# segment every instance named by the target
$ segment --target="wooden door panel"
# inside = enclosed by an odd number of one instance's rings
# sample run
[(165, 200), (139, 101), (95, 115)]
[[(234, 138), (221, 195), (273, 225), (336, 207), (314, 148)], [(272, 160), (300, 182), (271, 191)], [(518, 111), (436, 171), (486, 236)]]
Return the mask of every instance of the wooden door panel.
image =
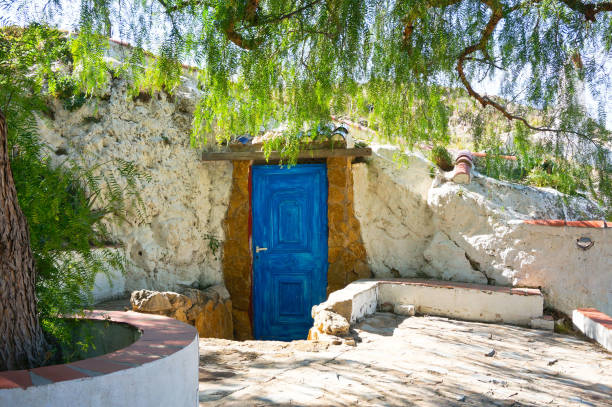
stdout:
[(281, 340), (306, 339), (308, 328), (312, 325), (311, 308), (325, 299), (327, 280), (327, 181), (325, 164), (296, 165), (289, 169), (276, 166), (254, 166), (252, 203), (253, 213), (253, 308), (254, 332), (256, 339), (272, 339)]

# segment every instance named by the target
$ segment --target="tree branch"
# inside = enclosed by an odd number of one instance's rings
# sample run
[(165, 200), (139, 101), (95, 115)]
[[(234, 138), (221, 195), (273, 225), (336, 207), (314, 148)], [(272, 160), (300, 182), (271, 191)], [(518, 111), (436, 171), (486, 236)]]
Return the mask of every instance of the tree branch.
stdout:
[(239, 47), (246, 50), (253, 50), (257, 48), (264, 40), (257, 38), (246, 38), (235, 30), (235, 20), (230, 20), (227, 25), (224, 29), (226, 36), (230, 41)]
[(245, 16), (245, 20), (251, 23), (255, 23), (257, 19), (258, 16), (259, 0), (248, 0), (248, 2), (246, 6)]
[[(289, 19), (321, 2), (323, 0), (314, 0), (307, 4), (291, 12), (277, 16), (260, 17), (257, 13), (259, 4), (259, 0), (249, 0), (246, 9), (244, 21), (248, 22), (248, 27), (256, 27), (270, 24), (274, 24), (286, 19)], [(236, 26), (235, 22), (238, 18), (234, 17), (227, 25), (224, 29), (227, 38), (237, 46), (246, 50), (252, 50), (258, 47), (264, 40), (260, 38), (246, 38), (236, 30)]]
[(459, 55), (456, 67), (460, 80), (470, 96), (476, 99), (483, 107), (490, 106), (499, 111), (505, 117), (509, 120), (514, 120), (522, 122), (528, 128), (534, 131), (561, 133), (568, 133), (573, 134), (590, 142), (596, 144), (592, 138), (585, 134), (576, 131), (551, 128), (547, 127), (534, 126), (525, 118), (512, 113), (499, 103), (485, 95), (484, 96), (474, 90), (471, 84), (467, 78), (464, 71), (464, 61), (475, 59), (469, 56), (477, 51), (481, 51), (485, 55), (487, 55), (486, 46), (494, 31), (497, 25), (504, 16), (504, 11), (502, 6), (498, 0), (482, 0), (491, 10), (491, 15), (487, 24), (481, 33), (481, 37), (479, 41), (465, 48)]
[[(240, 20), (245, 23), (249, 27), (257, 27), (269, 24), (274, 24), (293, 17), (320, 3), (323, 0), (314, 0), (297, 9), (282, 15), (270, 16), (263, 17), (259, 15), (259, 6), (260, 0), (247, 0), (243, 15), (239, 15), (235, 12), (230, 14), (230, 18), (223, 30), (227, 38), (233, 43), (239, 47), (246, 50), (252, 50), (257, 48), (264, 40), (260, 38), (247, 38), (236, 29), (236, 22)], [(168, 15), (181, 11), (190, 6), (203, 6), (207, 4), (206, 0), (197, 0), (189, 2), (185, 1), (180, 1), (173, 5), (170, 4), (168, 0), (158, 0), (165, 10)], [(235, 4), (233, 0), (232, 4)]]
[(495, 64), (493, 60), (487, 58), (483, 58), (469, 57), (469, 56), (464, 59), (466, 60), (472, 60), (470, 61), (480, 62), (496, 68), (500, 70), (505, 70), (504, 68), (500, 66)]
[[(414, 29), (414, 25), (415, 21), (419, 18), (420, 10), (413, 8), (409, 14), (405, 16), (405, 24), (403, 32), (403, 38), (404, 44), (407, 48), (409, 53), (411, 51), (411, 46), (410, 42)], [(461, 2), (463, 0), (427, 0), (423, 2), (426, 10), (432, 8), (444, 8)]]
[(262, 19), (262, 22), (252, 26), (264, 25), (265, 24), (276, 23), (281, 21), (292, 17), (308, 9), (321, 2), (323, 0), (315, 0), (291, 12), (282, 15), (276, 16), (269, 16), (268, 19)]
[(582, 1), (578, 0), (559, 0), (571, 9), (584, 15), (586, 21), (596, 21), (596, 15), (601, 12), (612, 11), (612, 2), (592, 3), (586, 3)]

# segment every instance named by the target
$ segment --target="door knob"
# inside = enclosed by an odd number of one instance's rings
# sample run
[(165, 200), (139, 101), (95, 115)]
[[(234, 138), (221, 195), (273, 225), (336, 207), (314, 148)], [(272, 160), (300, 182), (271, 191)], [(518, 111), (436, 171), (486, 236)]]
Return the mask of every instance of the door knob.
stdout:
[(267, 251), (268, 249), (268, 248), (256, 246), (256, 253), (259, 253), (261, 251)]

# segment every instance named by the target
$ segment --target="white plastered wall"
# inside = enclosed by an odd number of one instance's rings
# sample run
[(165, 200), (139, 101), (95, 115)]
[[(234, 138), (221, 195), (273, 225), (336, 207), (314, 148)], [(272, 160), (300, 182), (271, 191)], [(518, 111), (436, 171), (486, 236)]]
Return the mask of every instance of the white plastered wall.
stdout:
[[(608, 229), (536, 226), (523, 223), (526, 219), (561, 219), (570, 220), (601, 219), (601, 209), (587, 199), (565, 196), (553, 190), (506, 183), (476, 174), (469, 185), (459, 185), (443, 181), (422, 154), (406, 152), (403, 167), (393, 159), (400, 151), (392, 146), (373, 145), (373, 155), (367, 162), (353, 165), (355, 206), (370, 266), (376, 278), (404, 277), (425, 277), (452, 281), (525, 287), (541, 287), (547, 304), (568, 314), (577, 307), (594, 307), (612, 315), (612, 232)], [(588, 236), (596, 242), (591, 250), (584, 251), (575, 246), (576, 238)]]

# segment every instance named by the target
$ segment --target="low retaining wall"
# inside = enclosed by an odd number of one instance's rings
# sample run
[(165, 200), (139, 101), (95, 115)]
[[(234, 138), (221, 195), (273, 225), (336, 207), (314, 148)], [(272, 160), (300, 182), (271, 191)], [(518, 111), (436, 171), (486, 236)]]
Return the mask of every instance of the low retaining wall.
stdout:
[[(416, 312), (426, 314), (476, 321), (514, 324), (529, 326), (532, 319), (541, 317), (543, 313), (543, 295), (536, 289), (505, 287), (420, 279), (391, 279), (389, 280), (360, 280), (349, 285), (345, 288), (331, 294), (327, 301), (313, 308), (311, 313), (316, 322), (309, 334), (309, 339), (323, 339), (325, 335), (342, 335), (347, 331), (346, 322), (352, 324), (373, 313), (380, 308), (392, 308), (396, 305), (413, 305)], [(330, 312), (342, 317), (347, 321), (329, 316)]]
[(27, 370), (0, 372), (0, 406), (90, 407), (125, 406), (196, 406), (198, 402), (198, 335), (194, 327), (167, 317), (131, 312), (107, 311), (94, 311), (87, 318), (130, 324), (142, 331), (141, 337), (130, 346), (104, 355), (67, 364), (50, 366)]
[(380, 281), (379, 286), (378, 304), (410, 304), (415, 306), (416, 312), (426, 314), (476, 321), (514, 324), (518, 325), (529, 326), (531, 319), (542, 316), (543, 310), (543, 297), (538, 289), (517, 288), (428, 280), (412, 280), (408, 281)]
[(587, 336), (597, 342), (610, 352), (612, 352), (612, 318), (596, 309), (592, 308), (582, 308), (573, 311), (572, 317), (573, 325)]

